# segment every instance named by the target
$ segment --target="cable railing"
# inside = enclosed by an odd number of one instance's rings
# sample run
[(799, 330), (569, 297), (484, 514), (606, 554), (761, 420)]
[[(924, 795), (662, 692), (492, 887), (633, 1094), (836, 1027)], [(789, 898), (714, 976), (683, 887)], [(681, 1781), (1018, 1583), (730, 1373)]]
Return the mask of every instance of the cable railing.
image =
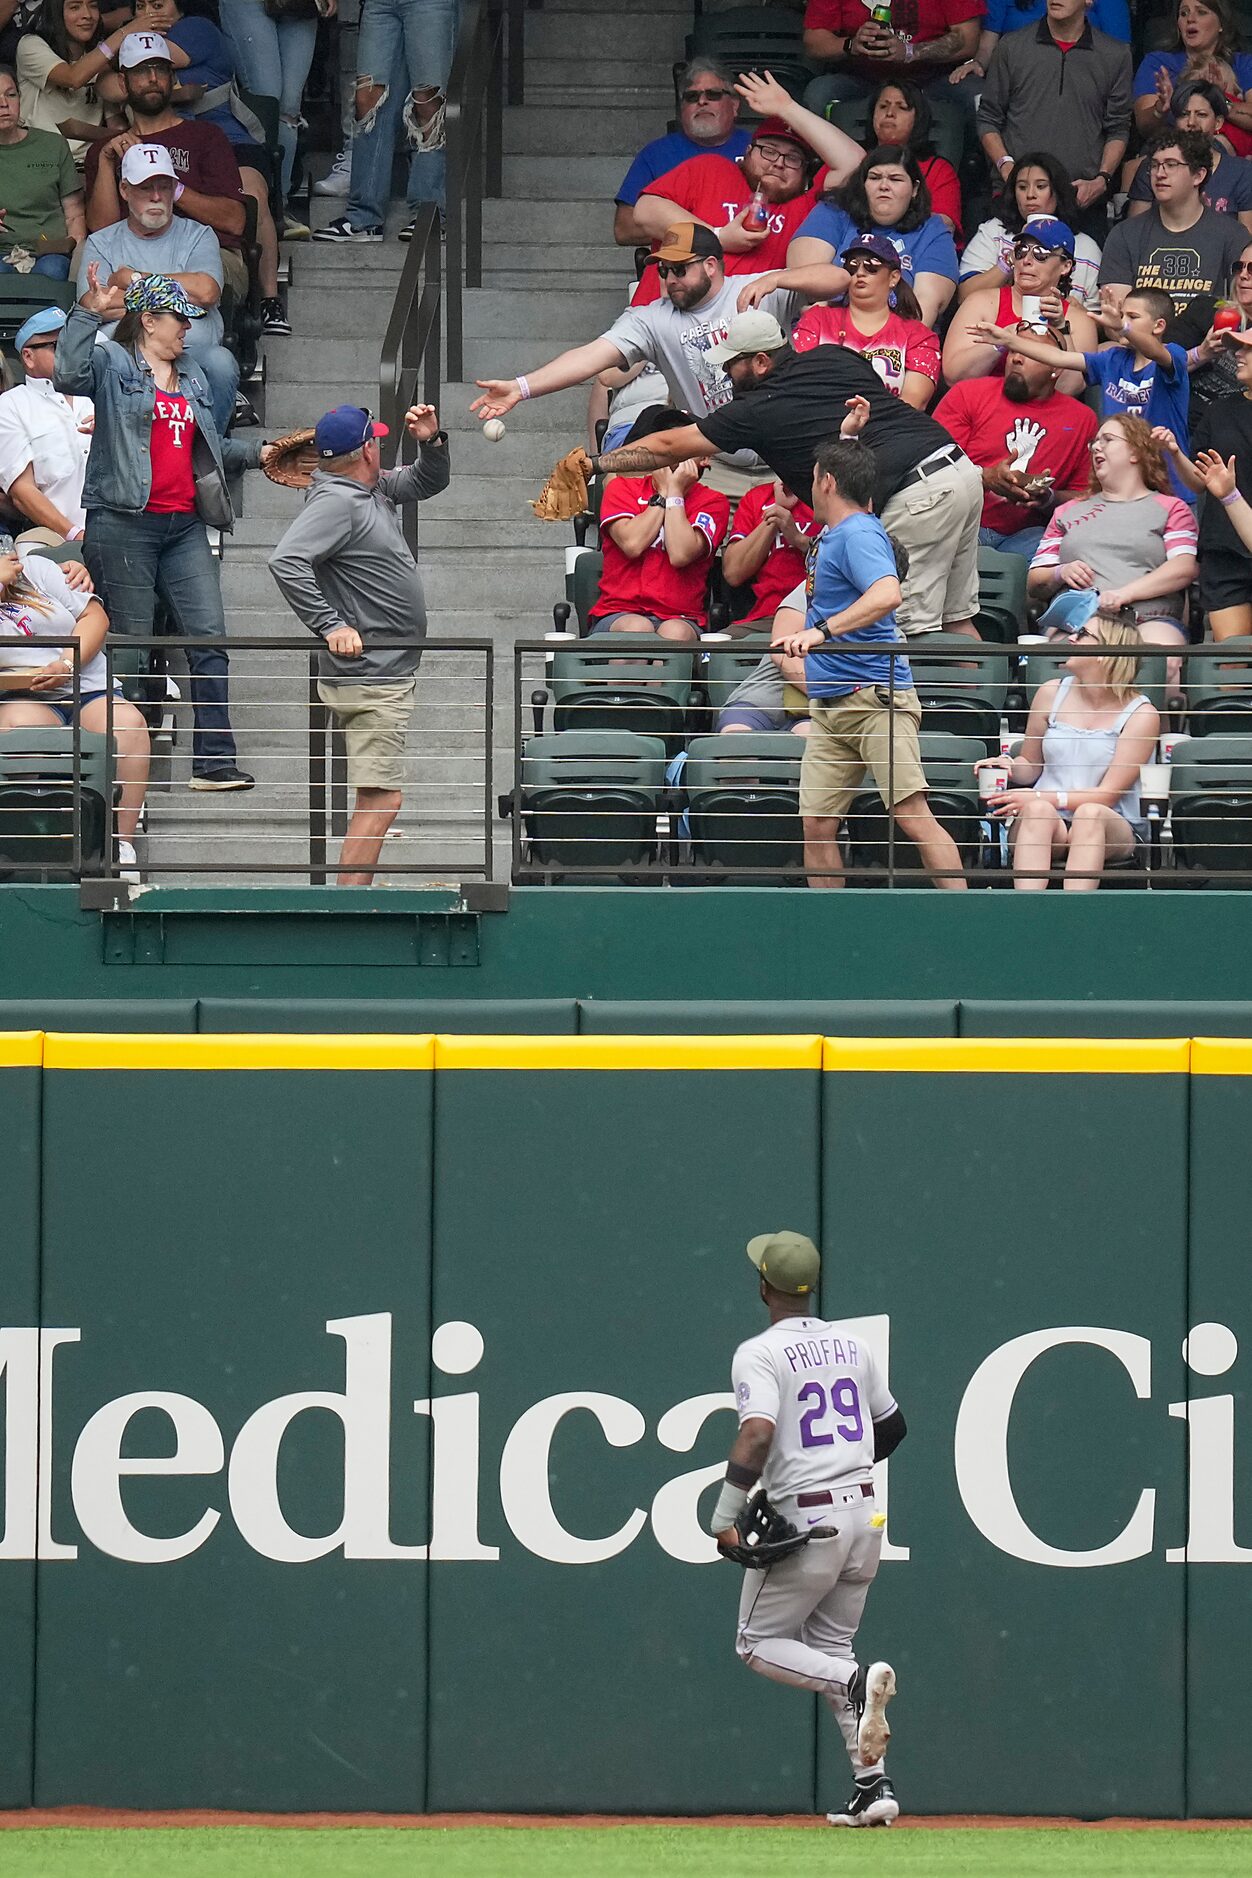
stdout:
[[(898, 747), (901, 697), (892, 671), (880, 690), (883, 710), (878, 772), (840, 770), (830, 785), (840, 790), (838, 846), (824, 845), (800, 818), (800, 780), (809, 707), (801, 690), (777, 684), (773, 710), (739, 712), (740, 729), (718, 727), (733, 693), (768, 654), (768, 640), (715, 635), (692, 647), (641, 635), (554, 635), (515, 647), (513, 695), (515, 766), (512, 793), (500, 803), (511, 824), (512, 879), (521, 884), (918, 886), (1048, 887), (1252, 886), (1252, 642), (1135, 649), (1135, 687), (1160, 714), (1160, 733), (1114, 808), (1120, 820), (1105, 824), (1098, 801), (1065, 813), (1040, 847), (1038, 816), (1046, 807), (1024, 765), (1014, 783), (1010, 765), (1021, 750), (1032, 702), (1043, 684), (1110, 655), (1108, 647), (1068, 641), (996, 644), (948, 635), (918, 637), (902, 645), (922, 713), (917, 738), (927, 797), (942, 838), (886, 812), (879, 783), (899, 806), (896, 763), (912, 763), (912, 748)], [(882, 646), (840, 646), (852, 658), (882, 657)], [(743, 716), (771, 727), (742, 728)]]
[[(251, 789), (220, 791), (196, 787), (192, 777), (207, 764), (205, 748), (195, 751), (197, 706), (203, 730), (220, 730), (216, 697), (180, 656), (204, 645), (194, 638), (111, 636), (105, 646), (109, 686), (104, 695), (103, 727), (94, 733), (73, 725), (0, 726), (0, 880), (202, 881), (208, 878), (334, 885), (353, 808), (351, 761), (339, 720), (318, 692), (319, 660), (307, 637), (232, 637), (229, 648), (229, 719), (240, 768), (255, 779)], [(395, 643), (395, 649), (421, 651), (398, 785), (403, 802), (376, 864), (377, 884), (492, 880), (495, 811), (492, 743), (493, 647), (481, 638), (429, 638)], [(118, 853), (119, 836), (137, 850), (133, 863)], [(138, 833), (128, 822), (142, 800)]]

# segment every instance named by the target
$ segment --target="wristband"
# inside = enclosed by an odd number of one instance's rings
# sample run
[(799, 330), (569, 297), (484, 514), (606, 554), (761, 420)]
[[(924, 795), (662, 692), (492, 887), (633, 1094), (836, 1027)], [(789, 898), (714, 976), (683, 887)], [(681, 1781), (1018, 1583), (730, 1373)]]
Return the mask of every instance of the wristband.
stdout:
[(1002, 174), (1006, 165), (1012, 167), (1014, 163), (1014, 159), (1006, 152), (996, 163), (997, 170)]
[(1222, 506), (1229, 506), (1241, 499), (1241, 494), (1237, 489), (1229, 495), (1217, 498)]
[(1064, 790), (1058, 790), (1054, 792), (1055, 794), (1055, 805), (1059, 811), (1068, 808), (1068, 793)]
[(111, 63), (113, 59), (114, 55), (107, 42), (100, 42), (95, 49), (98, 54), (102, 56)]
[(669, 509), (674, 508), (685, 509), (685, 499), (680, 496), (669, 495), (664, 498), (664, 508)]
[(524, 401), (529, 400), (532, 396), (526, 377), (518, 373), (516, 380), (519, 390), (520, 398)]
[(744, 1489), (733, 1486), (727, 1481), (723, 1483), (720, 1495), (710, 1522), (710, 1531), (715, 1535), (733, 1525), (748, 1503), (748, 1494)]

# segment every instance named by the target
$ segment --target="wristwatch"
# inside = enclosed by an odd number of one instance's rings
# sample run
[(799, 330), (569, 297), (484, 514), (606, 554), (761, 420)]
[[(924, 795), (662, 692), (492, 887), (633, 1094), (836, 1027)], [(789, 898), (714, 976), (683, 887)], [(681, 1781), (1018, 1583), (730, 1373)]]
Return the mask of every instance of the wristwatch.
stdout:
[(665, 497), (658, 493), (654, 493), (649, 499), (647, 506), (652, 507), (664, 508), (666, 499)]
[(1114, 184), (1114, 176), (1109, 172), (1102, 170), (1097, 173), (1098, 178), (1104, 181), (1107, 193), (1111, 195), (1115, 193)]

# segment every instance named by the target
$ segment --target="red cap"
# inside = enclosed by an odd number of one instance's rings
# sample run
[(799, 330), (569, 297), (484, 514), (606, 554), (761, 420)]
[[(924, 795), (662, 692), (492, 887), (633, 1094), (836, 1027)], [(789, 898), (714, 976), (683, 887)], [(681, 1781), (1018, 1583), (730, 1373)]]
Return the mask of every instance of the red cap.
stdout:
[(766, 136), (782, 137), (790, 140), (805, 148), (805, 141), (800, 134), (779, 117), (774, 116), (763, 120), (753, 132), (753, 143)]

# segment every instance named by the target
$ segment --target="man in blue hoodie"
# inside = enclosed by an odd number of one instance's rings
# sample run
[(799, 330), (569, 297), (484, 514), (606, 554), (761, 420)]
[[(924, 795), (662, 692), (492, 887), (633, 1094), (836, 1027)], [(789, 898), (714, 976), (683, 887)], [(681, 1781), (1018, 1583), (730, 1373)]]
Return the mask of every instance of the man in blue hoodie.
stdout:
[(389, 432), (362, 407), (340, 406), (323, 416), (315, 428), (314, 446), (319, 462), (304, 509), (283, 535), (269, 559), (269, 569), (292, 610), (326, 644), (320, 660), (319, 695), (341, 724), (347, 749), (349, 781), (356, 793), (352, 818), (340, 852), (339, 885), (370, 885), (386, 834), (402, 805), (406, 727), (412, 712), (420, 652), (412, 642), (426, 635), (426, 611), (420, 573), (403, 532), (399, 506), (435, 495), (447, 486), (450, 473), (448, 442), (432, 405), (411, 406), (404, 419), (407, 434), (421, 446), (415, 463), (389, 471), (382, 470), (379, 440)]

